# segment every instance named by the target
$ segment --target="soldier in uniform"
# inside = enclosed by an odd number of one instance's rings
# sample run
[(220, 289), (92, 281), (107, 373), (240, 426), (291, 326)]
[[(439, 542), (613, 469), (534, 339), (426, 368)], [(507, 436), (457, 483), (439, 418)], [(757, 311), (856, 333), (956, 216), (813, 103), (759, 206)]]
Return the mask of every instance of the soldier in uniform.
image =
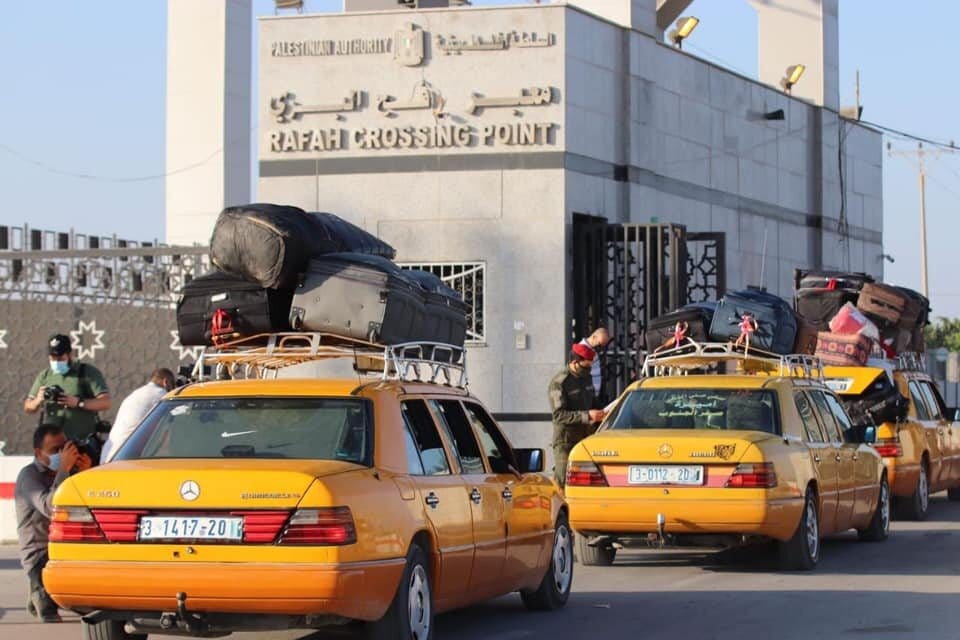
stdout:
[(591, 369), (596, 353), (588, 346), (581, 342), (572, 346), (567, 366), (556, 375), (549, 383), (548, 392), (552, 413), (553, 433), (554, 471), (557, 482), (564, 487), (568, 455), (572, 448), (580, 441), (595, 431), (595, 426), (603, 419), (603, 410), (594, 409), (595, 393), (591, 376)]

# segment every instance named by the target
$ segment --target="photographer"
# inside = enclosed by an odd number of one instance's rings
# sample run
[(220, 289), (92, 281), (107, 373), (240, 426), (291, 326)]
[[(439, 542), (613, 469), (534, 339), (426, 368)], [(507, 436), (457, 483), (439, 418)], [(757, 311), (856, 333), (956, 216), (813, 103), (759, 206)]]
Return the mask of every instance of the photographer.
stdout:
[(42, 581), (42, 571), (48, 560), (49, 529), (52, 510), (52, 498), (57, 488), (72, 473), (89, 469), (92, 461), (85, 455), (80, 453), (74, 443), (68, 442), (61, 426), (44, 424), (36, 429), (33, 436), (35, 460), (21, 471), (17, 477), (14, 494), (21, 562), (29, 580), (30, 592), (27, 609), (44, 622), (61, 622), (57, 606), (47, 594)]
[(42, 410), (41, 424), (56, 424), (63, 429), (68, 439), (83, 440), (95, 432), (98, 421), (97, 412), (110, 410), (111, 404), (109, 391), (100, 371), (91, 364), (74, 362), (71, 358), (72, 345), (69, 336), (58, 334), (51, 337), (48, 344), (49, 366), (39, 373), (24, 404), (24, 409), (29, 415)]

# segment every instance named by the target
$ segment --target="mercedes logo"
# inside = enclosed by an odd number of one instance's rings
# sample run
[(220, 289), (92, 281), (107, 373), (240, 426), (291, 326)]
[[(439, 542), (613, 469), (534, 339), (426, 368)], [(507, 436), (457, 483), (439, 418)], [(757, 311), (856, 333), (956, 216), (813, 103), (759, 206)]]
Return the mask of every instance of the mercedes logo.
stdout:
[(673, 452), (672, 448), (669, 444), (665, 443), (658, 448), (658, 454), (663, 458), (668, 458), (672, 456)]
[(181, 497), (187, 501), (194, 501), (200, 496), (200, 487), (195, 481), (187, 480), (181, 484), (179, 491)]

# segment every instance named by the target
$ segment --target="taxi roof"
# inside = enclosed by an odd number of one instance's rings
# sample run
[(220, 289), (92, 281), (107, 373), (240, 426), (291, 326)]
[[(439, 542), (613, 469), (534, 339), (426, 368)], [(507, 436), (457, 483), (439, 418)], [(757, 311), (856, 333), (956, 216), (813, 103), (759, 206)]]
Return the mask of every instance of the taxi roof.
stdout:
[(714, 374), (705, 375), (661, 376), (646, 378), (635, 382), (628, 387), (628, 391), (644, 388), (654, 388), (677, 389), (689, 388), (736, 389), (760, 389), (770, 382), (782, 378), (762, 375)]
[(357, 389), (365, 387), (374, 387), (402, 394), (449, 394), (465, 396), (469, 394), (466, 390), (446, 385), (426, 382), (405, 382), (350, 378), (282, 378), (280, 379), (247, 379), (210, 381), (191, 384), (171, 393), (166, 397), (223, 397), (266, 396), (282, 397), (287, 396), (352, 396)]

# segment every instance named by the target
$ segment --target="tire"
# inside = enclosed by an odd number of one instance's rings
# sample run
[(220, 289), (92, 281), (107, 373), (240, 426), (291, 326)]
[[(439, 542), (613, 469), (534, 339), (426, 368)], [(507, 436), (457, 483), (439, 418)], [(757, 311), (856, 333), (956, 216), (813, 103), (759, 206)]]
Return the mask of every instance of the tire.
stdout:
[(617, 549), (612, 546), (589, 546), (585, 537), (577, 534), (576, 539), (576, 558), (583, 566), (608, 566), (612, 565), (616, 557)]
[(129, 634), (124, 631), (124, 622), (116, 620), (106, 620), (94, 624), (90, 624), (85, 622), (81, 622), (81, 631), (83, 640), (147, 640), (147, 634)]
[(947, 494), (948, 496), (948, 500), (954, 502), (960, 502), (960, 488), (953, 488), (948, 490)]
[(367, 636), (372, 640), (431, 640), (433, 633), (433, 612), (432, 585), (429, 562), (426, 553), (418, 543), (413, 542), (408, 552), (406, 565), (396, 594), (388, 610), (381, 619), (367, 625)]
[(573, 536), (565, 513), (561, 513), (557, 519), (550, 564), (537, 590), (524, 590), (520, 592), (521, 598), (527, 609), (535, 611), (547, 611), (559, 609), (564, 607), (569, 597), (573, 579), (573, 555), (572, 540)]
[(820, 536), (818, 512), (815, 493), (808, 488), (805, 497), (804, 508), (796, 531), (789, 541), (779, 543), (780, 567), (785, 570), (795, 570), (808, 571), (813, 569), (819, 561), (820, 549)]
[(921, 463), (921, 470), (914, 493), (910, 497), (902, 498), (898, 501), (898, 513), (905, 519), (917, 521), (922, 521), (927, 518), (929, 507), (929, 485), (928, 464), (925, 458)]
[(859, 540), (871, 542), (878, 542), (886, 540), (889, 534), (890, 518), (890, 499), (889, 484), (886, 476), (884, 475), (881, 482), (878, 502), (868, 528), (857, 531)]

